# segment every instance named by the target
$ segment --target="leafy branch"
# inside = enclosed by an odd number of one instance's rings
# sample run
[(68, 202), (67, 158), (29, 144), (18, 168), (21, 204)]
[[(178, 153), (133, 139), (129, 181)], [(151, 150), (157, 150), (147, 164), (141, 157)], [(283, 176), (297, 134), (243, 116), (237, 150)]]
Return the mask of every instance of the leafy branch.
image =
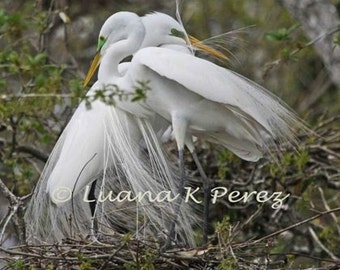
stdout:
[(83, 100), (86, 102), (87, 106), (91, 106), (91, 102), (96, 101), (94, 100), (99, 100), (105, 103), (105, 104), (115, 106), (117, 101), (125, 101), (136, 102), (145, 101), (147, 97), (147, 91), (151, 90), (149, 86), (148, 87), (149, 82), (138, 81), (135, 86), (133, 92), (128, 92), (119, 88), (116, 84), (107, 84), (103, 86), (103, 89), (95, 90), (83, 97)]
[[(320, 35), (314, 39), (310, 41), (305, 44), (298, 44), (298, 45), (294, 50), (290, 51), (286, 49), (281, 53), (282, 57), (267, 64), (266, 63), (266, 68), (263, 73), (264, 73), (264, 77), (266, 77), (270, 70), (279, 65), (284, 61), (294, 59), (294, 56), (301, 52), (303, 50), (308, 48), (312, 46), (320, 40), (328, 36), (331, 36), (335, 34), (340, 32), (340, 27), (336, 27), (336, 28), (330, 30)], [(275, 32), (270, 32), (265, 35), (265, 36), (268, 40), (277, 41), (286, 41), (290, 40), (290, 34), (298, 27), (298, 24), (294, 25), (289, 29), (283, 28)]]

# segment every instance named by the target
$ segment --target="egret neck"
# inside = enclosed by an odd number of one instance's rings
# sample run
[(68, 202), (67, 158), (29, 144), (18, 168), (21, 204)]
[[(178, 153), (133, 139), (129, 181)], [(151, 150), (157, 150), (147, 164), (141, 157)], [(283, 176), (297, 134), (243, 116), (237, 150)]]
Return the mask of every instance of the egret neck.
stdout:
[(101, 57), (101, 62), (99, 67), (98, 78), (99, 81), (106, 82), (114, 81), (122, 77), (118, 70), (118, 65), (124, 58), (129, 56), (136, 52), (140, 47), (142, 43), (144, 37), (145, 31), (144, 27), (141, 23), (138, 27), (138, 31), (132, 34), (126, 39), (120, 41), (109, 46), (101, 55), (106, 57)]

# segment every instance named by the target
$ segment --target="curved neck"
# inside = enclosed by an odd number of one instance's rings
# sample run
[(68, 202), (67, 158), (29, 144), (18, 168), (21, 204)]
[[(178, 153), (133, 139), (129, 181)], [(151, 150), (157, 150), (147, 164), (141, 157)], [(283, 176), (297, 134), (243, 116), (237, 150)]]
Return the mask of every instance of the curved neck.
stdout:
[(98, 72), (98, 80), (102, 82), (108, 83), (110, 81), (115, 79), (120, 76), (119, 72), (118, 71), (118, 66), (119, 64), (123, 59), (131, 54), (130, 50), (128, 50), (129, 48), (128, 40), (124, 40), (116, 43), (110, 46), (105, 52), (102, 56)]
[(105, 51), (102, 56), (101, 62), (99, 67), (98, 76), (98, 80), (105, 83), (109, 83), (113, 82), (118, 78), (123, 77), (118, 71), (118, 66), (121, 61), (125, 58), (135, 53), (140, 47), (144, 38), (145, 32), (144, 27), (134, 34), (130, 35), (128, 39), (121, 40), (109, 46)]

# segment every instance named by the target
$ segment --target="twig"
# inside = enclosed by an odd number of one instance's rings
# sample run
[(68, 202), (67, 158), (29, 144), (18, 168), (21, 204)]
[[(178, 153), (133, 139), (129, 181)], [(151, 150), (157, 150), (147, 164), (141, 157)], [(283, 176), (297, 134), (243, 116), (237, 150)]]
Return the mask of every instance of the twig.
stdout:
[(255, 240), (251, 242), (242, 243), (238, 244), (235, 244), (237, 247), (242, 248), (257, 244), (274, 237), (279, 235), (284, 232), (300, 226), (309, 222), (322, 216), (340, 211), (340, 207), (338, 207), (331, 210), (325, 211), (313, 216), (309, 218), (289, 226), (280, 230), (274, 232), (261, 238)]
[(17, 147), (16, 146), (16, 151), (27, 153), (44, 162), (46, 162), (48, 158), (48, 155), (44, 153), (33, 147), (24, 145), (22, 145)]
[[(318, 187), (318, 188), (321, 198), (322, 201), (326, 210), (328, 211), (332, 210), (331, 209), (328, 204), (324, 195), (323, 189), (320, 187)], [(335, 214), (333, 213), (330, 214), (334, 222), (334, 225), (335, 223), (339, 236), (340, 234), (340, 228), (337, 223), (337, 218)]]
[(0, 177), (0, 189), (4, 194), (5, 197), (9, 200), (10, 204), (10, 205), (14, 205), (18, 204), (18, 199), (7, 187), (4, 183)]
[(0, 100), (6, 100), (16, 98), (48, 98), (52, 97), (57, 98), (68, 98), (73, 96), (70, 94), (36, 94), (32, 93), (30, 94), (10, 94), (12, 95), (6, 94), (0, 95)]
[(323, 244), (317, 236), (314, 230), (309, 225), (308, 229), (314, 241), (318, 244), (320, 248), (328, 254), (333, 260), (338, 261), (340, 260), (340, 259), (335, 256), (328, 248), (323, 245)]
[(9, 213), (8, 213), (1, 231), (0, 236), (0, 244), (2, 244), (3, 238), (7, 227), (9, 223), (17, 211), (19, 202), (17, 198), (7, 187), (0, 178), (0, 190), (4, 193), (5, 197), (9, 200), (11, 207)]
[(293, 252), (279, 253), (274, 252), (269, 254), (271, 256), (287, 256), (291, 255), (296, 256), (308, 258), (312, 260), (327, 262), (332, 263), (337, 263), (337, 261), (331, 260), (332, 259), (318, 257), (310, 254), (295, 252)]
[(325, 120), (326, 121), (321, 121), (320, 124), (319, 122), (315, 128), (315, 130), (321, 129), (322, 128), (326, 126), (327, 125), (332, 124), (332, 123), (337, 121), (340, 120), (340, 114), (339, 114), (337, 115), (336, 115), (330, 118)]
[[(297, 48), (291, 52), (290, 53), (288, 57), (290, 59), (301, 51), (313, 45), (324, 38), (324, 37), (332, 35), (340, 31), (340, 28), (338, 27), (331, 29), (330, 30), (326, 32), (321, 34), (312, 40), (302, 46), (301, 46)], [(268, 64), (266, 69), (264, 72), (264, 76), (273, 68), (278, 65), (281, 64), (282, 61), (288, 59), (286, 58), (280, 58)]]
[(107, 259), (101, 266), (99, 269), (100, 270), (105, 269), (105, 268), (109, 261), (111, 261), (121, 249), (125, 246), (126, 246), (126, 243), (124, 243), (121, 245), (111, 254), (110, 255)]
[(326, 146), (316, 145), (312, 145), (311, 144), (310, 149), (316, 149), (321, 150), (325, 152), (330, 155), (332, 155), (340, 159), (340, 154), (338, 154), (334, 151), (330, 149), (329, 150)]
[[(23, 212), (24, 214), (23, 206), (23, 202), (26, 198), (30, 196), (30, 194), (26, 196), (22, 197), (18, 197), (13, 194), (7, 187), (4, 183), (0, 177), (0, 190), (4, 193), (5, 197), (9, 200), (11, 208), (10, 214), (8, 216), (2, 231), (3, 234), (4, 233), (6, 228), (9, 223), (10, 220), (13, 219), (13, 224), (17, 227), (19, 240), (20, 242), (24, 242), (25, 238), (25, 225), (23, 219)], [(2, 234), (0, 236), (1, 241), (2, 239)]]
[[(8, 250), (1, 247), (0, 246), (0, 250), (8, 254), (12, 255), (16, 255), (34, 258), (45, 259), (53, 261), (58, 261), (62, 260), (69, 261), (78, 261), (79, 259), (76, 255), (75, 257), (67, 256), (47, 256), (40, 254), (29, 253), (25, 252)], [(102, 259), (111, 258), (112, 260), (112, 254), (104, 254), (100, 255), (93, 255), (86, 258), (88, 259)], [(126, 263), (127, 261), (119, 257), (115, 256), (114, 259), (121, 262)]]

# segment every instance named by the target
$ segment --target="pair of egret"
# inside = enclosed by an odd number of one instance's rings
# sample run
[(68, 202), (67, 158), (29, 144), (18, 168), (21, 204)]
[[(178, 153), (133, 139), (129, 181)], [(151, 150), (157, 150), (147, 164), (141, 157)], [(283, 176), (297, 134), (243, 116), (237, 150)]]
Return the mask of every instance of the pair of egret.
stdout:
[[(276, 97), (258, 85), (244, 77), (193, 55), (183, 27), (167, 15), (156, 13), (141, 18), (131, 12), (120, 12), (111, 16), (103, 25), (98, 37), (98, 52), (89, 71), (86, 82), (90, 79), (99, 63), (98, 79), (89, 92), (89, 97), (99, 90), (108, 89), (113, 86), (128, 94), (134, 93), (137, 82), (147, 82), (151, 91), (147, 91), (145, 101), (133, 102), (116, 98), (114, 107), (109, 106), (98, 100), (91, 103), (92, 109), (87, 110), (84, 102), (80, 105), (59, 140), (45, 168), (26, 215), (26, 221), (39, 220), (29, 231), (32, 236), (38, 233), (40, 238), (47, 239), (51, 234), (51, 225), (53, 238), (59, 240), (75, 231), (88, 232), (91, 215), (80, 194), (84, 187), (96, 179), (100, 179), (99, 190), (130, 188), (134, 193), (151, 190), (156, 193), (168, 189), (172, 192), (182, 192), (185, 184), (184, 165), (184, 150), (185, 146), (189, 149), (205, 182), (205, 199), (204, 232), (206, 241), (207, 213), (209, 198), (209, 183), (195, 153), (193, 135), (224, 146), (241, 158), (250, 161), (256, 161), (266, 154), (272, 155), (271, 148), (283, 143), (295, 143), (295, 129), (304, 128), (303, 124), (287, 106)], [(175, 230), (175, 220), (180, 237), (189, 244), (193, 244), (193, 234), (191, 224), (197, 222), (189, 205), (178, 203), (174, 205), (143, 205), (138, 209), (146, 218), (145, 227), (151, 229), (146, 233), (167, 230), (171, 237)], [(163, 133), (170, 124), (179, 152), (179, 174), (169, 163), (161, 147), (159, 135)], [(118, 213), (107, 213), (113, 210), (112, 205), (103, 204), (96, 207), (96, 214), (101, 217), (100, 222), (106, 229), (123, 219)], [(131, 62), (123, 65), (119, 64), (123, 59), (133, 54)], [(146, 148), (147, 155), (143, 155)]]

